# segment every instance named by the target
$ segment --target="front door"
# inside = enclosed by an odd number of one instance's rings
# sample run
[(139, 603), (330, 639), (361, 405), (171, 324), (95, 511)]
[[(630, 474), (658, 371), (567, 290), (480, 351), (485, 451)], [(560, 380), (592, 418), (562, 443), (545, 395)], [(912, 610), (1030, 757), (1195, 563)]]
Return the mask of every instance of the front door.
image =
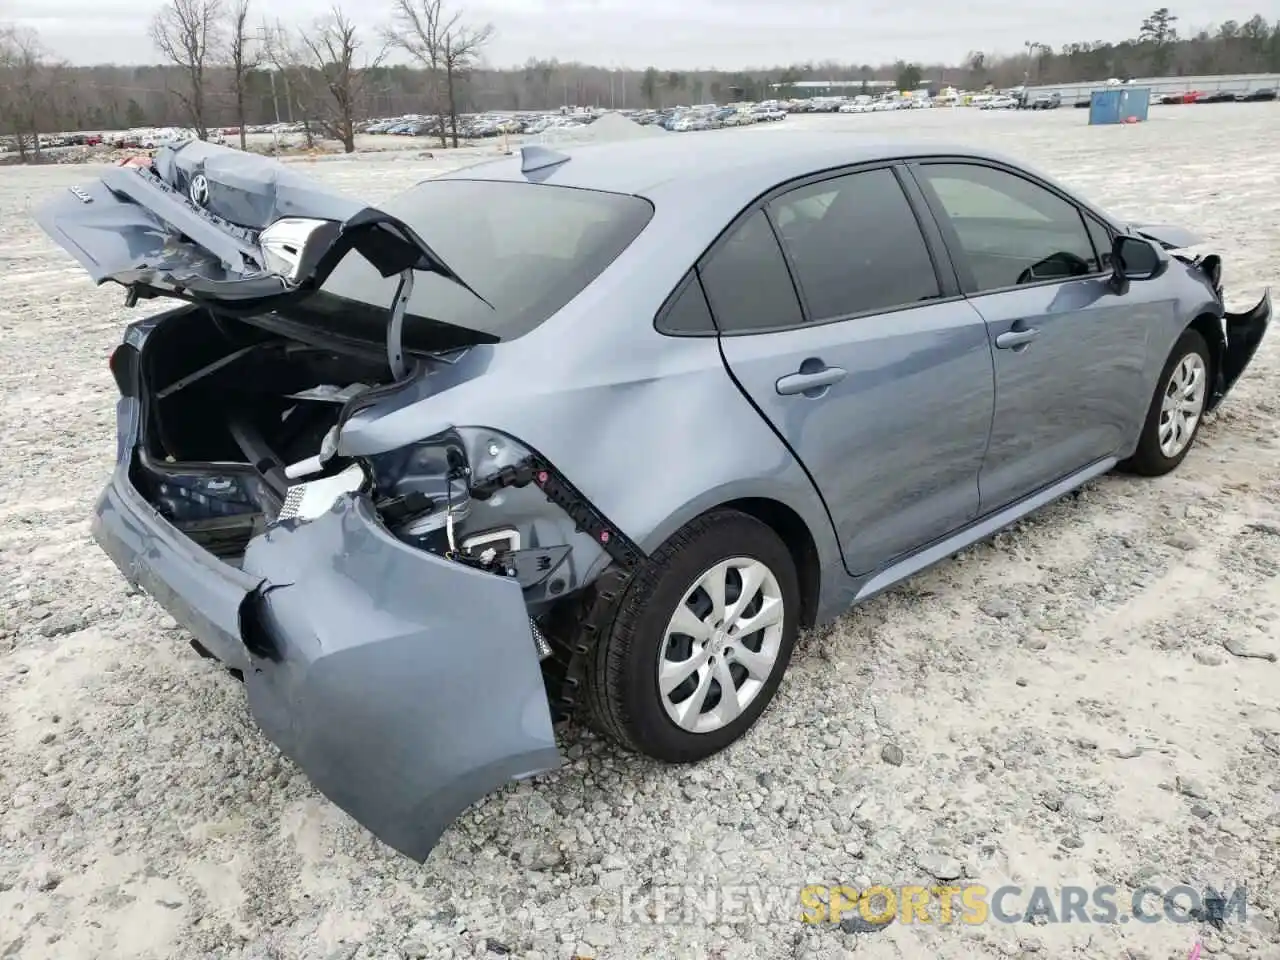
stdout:
[(884, 166), (810, 183), (778, 196), (740, 222), (698, 268), (718, 326), (725, 363), (737, 382), (807, 468), (828, 505), (849, 572), (862, 575), (880, 569), (901, 555), (957, 529), (976, 516), (979, 506), (977, 479), (988, 437), (994, 400), (991, 353), (982, 317), (957, 294), (954, 278), (940, 280), (919, 225), (893, 167)]
[(1117, 295), (1108, 285), (1110, 239), (1105, 226), (1057, 192), (1008, 170), (978, 163), (921, 161), (912, 168), (936, 215), (966, 292), (987, 323), (995, 363), (996, 403), (989, 448), (979, 477), (983, 514), (999, 509), (1090, 464), (1121, 452), (1150, 401), (1144, 369), (1151, 318), (1175, 306), (1150, 300), (1152, 285), (1133, 284), (1126, 295)]

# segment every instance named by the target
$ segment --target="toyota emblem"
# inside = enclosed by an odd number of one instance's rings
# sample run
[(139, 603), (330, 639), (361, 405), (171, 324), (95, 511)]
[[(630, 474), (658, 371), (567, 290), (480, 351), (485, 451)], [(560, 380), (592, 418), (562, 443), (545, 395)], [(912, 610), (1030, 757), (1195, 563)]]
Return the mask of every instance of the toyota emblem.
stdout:
[(198, 206), (203, 207), (208, 204), (210, 197), (209, 184), (207, 179), (203, 174), (199, 174), (191, 179), (189, 190), (189, 196), (192, 202)]

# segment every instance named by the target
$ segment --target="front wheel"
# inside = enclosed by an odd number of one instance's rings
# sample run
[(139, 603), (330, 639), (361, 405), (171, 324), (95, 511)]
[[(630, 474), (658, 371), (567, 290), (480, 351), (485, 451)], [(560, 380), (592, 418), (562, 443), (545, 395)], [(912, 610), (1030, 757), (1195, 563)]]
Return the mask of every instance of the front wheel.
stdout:
[(1188, 453), (1201, 424), (1208, 395), (1211, 365), (1208, 347), (1202, 335), (1193, 329), (1185, 330), (1176, 343), (1161, 373), (1156, 391), (1150, 405), (1135, 454), (1120, 465), (1122, 469), (1144, 476), (1158, 476), (1168, 473), (1178, 466)]
[(611, 629), (598, 639), (586, 677), (587, 700), (595, 727), (625, 746), (666, 762), (692, 762), (712, 755), (744, 735), (772, 700), (787, 667), (799, 628), (800, 593), (795, 565), (785, 544), (769, 526), (751, 516), (723, 509), (700, 517), (676, 533), (653, 555), (625, 593)]

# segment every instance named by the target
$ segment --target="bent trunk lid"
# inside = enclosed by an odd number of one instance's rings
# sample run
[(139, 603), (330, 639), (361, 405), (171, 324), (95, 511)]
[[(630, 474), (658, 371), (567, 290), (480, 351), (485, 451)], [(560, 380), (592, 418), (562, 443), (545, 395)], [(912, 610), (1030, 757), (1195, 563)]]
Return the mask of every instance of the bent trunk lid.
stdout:
[[(386, 277), (415, 270), (437, 273), (470, 289), (413, 230), (390, 214), (329, 192), (277, 161), (200, 141), (189, 141), (161, 148), (150, 166), (119, 166), (105, 170), (95, 181), (72, 187), (35, 212), (36, 222), (80, 263), (97, 284), (113, 281), (127, 288), (131, 299), (161, 296), (210, 303), (242, 313), (273, 309), (316, 290), (348, 252), (356, 250)], [(283, 269), (262, 238), (268, 227), (290, 217), (311, 222), (297, 244), (292, 269)]]

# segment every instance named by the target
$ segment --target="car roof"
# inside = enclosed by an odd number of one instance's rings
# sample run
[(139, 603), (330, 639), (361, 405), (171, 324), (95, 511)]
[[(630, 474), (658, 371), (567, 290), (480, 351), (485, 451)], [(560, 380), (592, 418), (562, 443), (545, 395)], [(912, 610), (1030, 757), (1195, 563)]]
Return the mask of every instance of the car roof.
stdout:
[(547, 146), (570, 159), (566, 163), (524, 175), (519, 153), (445, 173), (442, 178), (458, 179), (533, 180), (550, 184), (639, 195), (655, 200), (698, 196), (710, 182), (716, 184), (716, 194), (753, 197), (780, 183), (832, 168), (887, 159), (944, 155), (975, 157), (1015, 163), (999, 154), (965, 145), (930, 143), (907, 140), (870, 141), (857, 132), (795, 132), (775, 127), (766, 128), (710, 133), (656, 133), (649, 137), (578, 146)]

